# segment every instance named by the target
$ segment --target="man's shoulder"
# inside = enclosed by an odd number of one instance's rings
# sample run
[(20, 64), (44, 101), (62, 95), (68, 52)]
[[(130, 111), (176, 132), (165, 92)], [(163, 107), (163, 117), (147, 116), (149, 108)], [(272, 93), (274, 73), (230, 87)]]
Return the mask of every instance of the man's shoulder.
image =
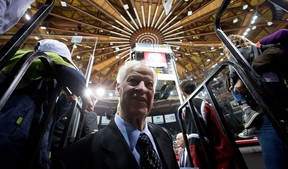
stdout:
[(167, 129), (156, 124), (150, 123), (149, 121), (148, 126), (150, 130), (153, 134), (161, 134), (159, 133), (163, 134), (170, 135), (170, 133)]

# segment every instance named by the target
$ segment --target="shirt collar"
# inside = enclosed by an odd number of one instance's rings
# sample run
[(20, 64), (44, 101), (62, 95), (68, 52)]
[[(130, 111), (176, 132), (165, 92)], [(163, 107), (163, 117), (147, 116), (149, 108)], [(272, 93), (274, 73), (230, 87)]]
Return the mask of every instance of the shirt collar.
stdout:
[(151, 137), (153, 140), (153, 138), (148, 128), (147, 122), (146, 122), (143, 130), (141, 131), (135, 128), (131, 125), (122, 119), (119, 115), (119, 113), (116, 113), (115, 116), (115, 122), (120, 131), (124, 137), (131, 150), (132, 151), (135, 147), (140, 134), (143, 133), (145, 133), (150, 139), (151, 141)]

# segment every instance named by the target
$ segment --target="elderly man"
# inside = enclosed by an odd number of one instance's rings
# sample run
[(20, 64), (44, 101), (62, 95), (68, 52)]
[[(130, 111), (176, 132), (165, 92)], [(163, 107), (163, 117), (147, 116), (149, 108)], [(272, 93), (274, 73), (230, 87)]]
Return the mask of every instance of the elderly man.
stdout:
[(150, 112), (152, 107), (157, 78), (154, 70), (143, 63), (138, 61), (127, 61), (124, 66), (120, 68), (117, 78), (116, 93), (119, 98), (118, 110), (114, 118), (107, 127), (95, 133), (64, 149), (52, 163), (53, 168), (78, 169), (101, 169), (122, 169), (131, 168), (136, 169), (140, 168), (153, 169), (172, 169), (179, 168), (173, 151), (172, 138), (168, 132), (162, 128), (154, 124), (146, 122), (146, 118)]

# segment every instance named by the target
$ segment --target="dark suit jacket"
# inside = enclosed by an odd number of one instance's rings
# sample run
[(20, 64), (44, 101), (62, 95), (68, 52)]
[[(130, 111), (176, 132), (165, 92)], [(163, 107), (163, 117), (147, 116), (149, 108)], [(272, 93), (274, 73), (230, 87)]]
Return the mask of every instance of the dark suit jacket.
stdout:
[[(52, 160), (52, 169), (138, 169), (139, 167), (137, 161), (133, 155), (131, 150), (114, 121), (111, 121), (108, 126), (97, 132), (88, 136), (81, 140), (69, 146), (60, 153), (56, 158)], [(171, 136), (167, 131), (160, 127), (149, 122), (148, 126), (153, 136), (159, 154), (165, 169), (174, 169), (179, 168), (176, 159), (173, 149), (172, 144), (172, 140)]]

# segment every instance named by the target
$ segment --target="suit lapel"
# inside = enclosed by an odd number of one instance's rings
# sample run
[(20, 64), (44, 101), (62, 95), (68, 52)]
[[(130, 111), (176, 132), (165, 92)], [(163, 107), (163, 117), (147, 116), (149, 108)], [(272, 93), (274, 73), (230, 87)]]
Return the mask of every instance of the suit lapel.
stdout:
[(109, 167), (110, 168), (137, 168), (139, 167), (137, 162), (130, 149), (130, 148), (126, 142), (120, 131), (117, 127), (114, 121), (112, 121), (107, 127), (104, 138), (107, 138), (103, 144), (105, 144), (107, 153), (106, 154), (105, 162)]
[[(171, 141), (167, 135), (164, 134), (162, 130), (161, 131), (159, 130), (155, 127), (149, 123), (148, 123), (149, 125), (148, 126), (151, 133), (154, 139), (155, 143), (157, 147), (157, 150), (160, 156), (162, 161), (163, 161), (163, 164), (171, 164), (171, 161), (175, 160), (176, 158), (173, 151), (169, 148), (171, 148), (171, 145), (169, 144)], [(167, 165), (169, 166), (165, 166), (165, 168), (169, 169), (174, 167), (175, 166)]]

